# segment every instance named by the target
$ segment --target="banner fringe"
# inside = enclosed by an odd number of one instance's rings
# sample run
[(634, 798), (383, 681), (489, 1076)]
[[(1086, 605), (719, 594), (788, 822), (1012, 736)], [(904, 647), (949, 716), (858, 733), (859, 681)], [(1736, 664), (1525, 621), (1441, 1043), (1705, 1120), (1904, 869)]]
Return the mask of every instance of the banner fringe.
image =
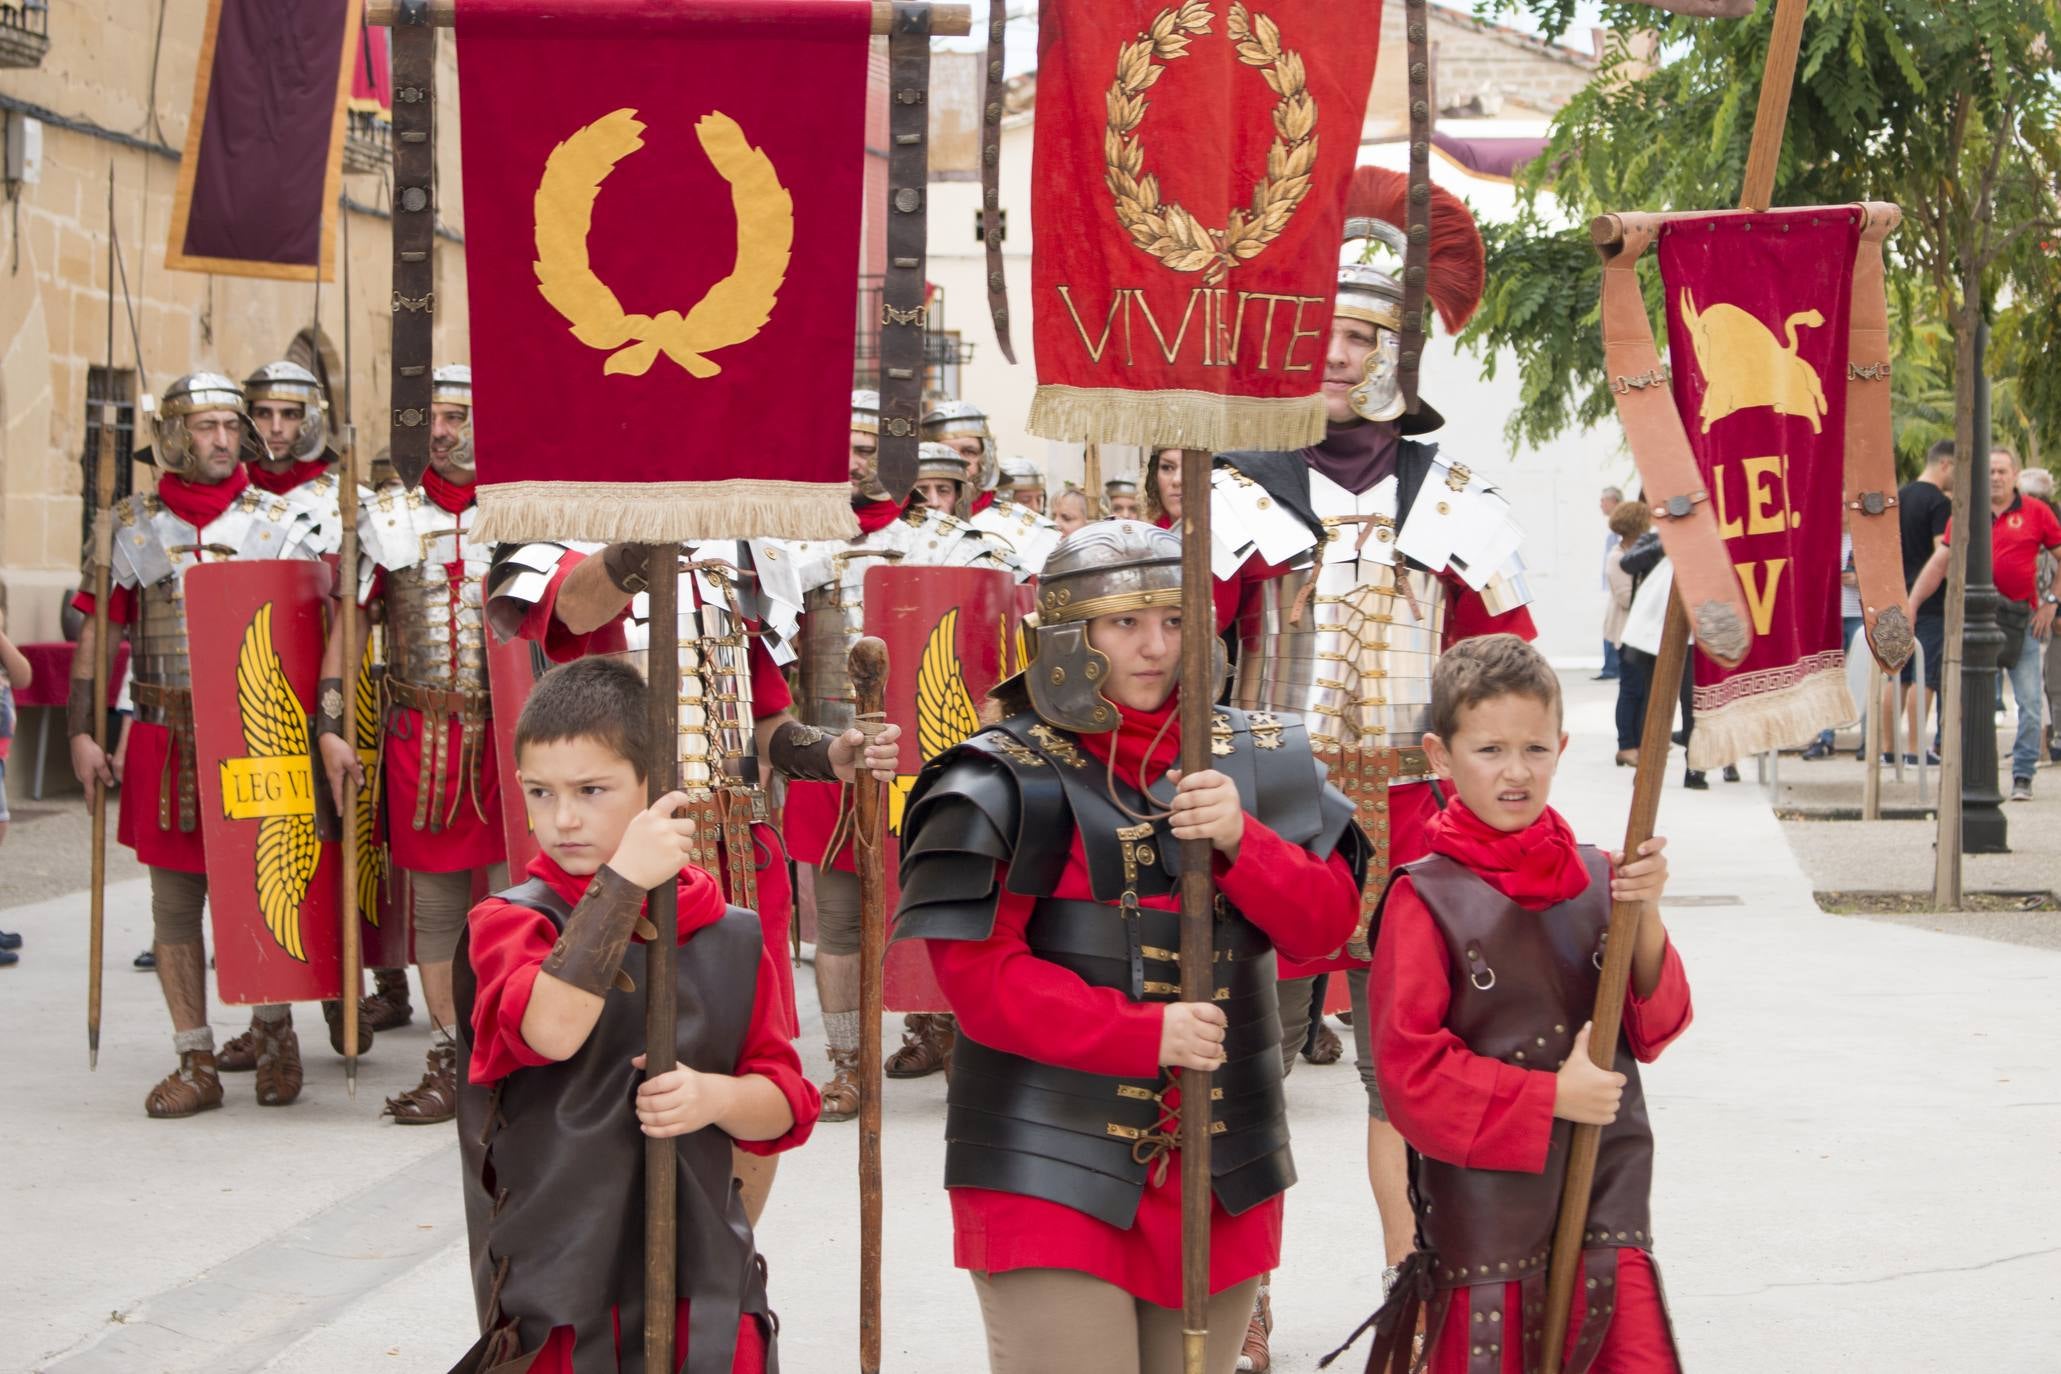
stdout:
[(1699, 772), (1720, 768), (1749, 756), (1802, 743), (1827, 726), (1854, 719), (1860, 714), (1851, 695), (1843, 665), (1818, 670), (1780, 689), (1740, 698), (1707, 712), (1697, 706), (1686, 766)]
[(731, 479), (722, 481), (641, 483), (533, 481), (481, 485), (471, 537), (480, 543), (575, 540), (593, 542), (670, 543), (710, 539), (751, 539), (844, 540), (858, 536), (848, 485), (755, 479)]
[(1049, 440), (1140, 445), (1150, 450), (1169, 447), (1202, 448), (1214, 452), (1292, 450), (1321, 443), (1326, 434), (1324, 396), (1273, 398), (1230, 396), (1195, 390), (1136, 391), (1117, 388), (1085, 388), (1048, 384), (1038, 387), (1026, 427), (1030, 433)]

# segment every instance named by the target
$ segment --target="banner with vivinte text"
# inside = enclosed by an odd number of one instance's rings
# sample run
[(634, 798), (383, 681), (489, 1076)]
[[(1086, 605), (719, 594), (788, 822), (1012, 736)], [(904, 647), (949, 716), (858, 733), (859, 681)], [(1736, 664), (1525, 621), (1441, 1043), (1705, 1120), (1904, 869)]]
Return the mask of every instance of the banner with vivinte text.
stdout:
[(872, 6), (861, 0), (460, 0), (457, 11), (467, 278), (480, 510), (475, 538), (662, 542), (721, 537), (837, 538), (854, 536), (847, 465), (850, 377), (866, 151), (864, 124)]
[(175, 270), (302, 281), (335, 280), (335, 233), (347, 108), (360, 55), (361, 0), (209, 0), (201, 38), (191, 113), (174, 196), (166, 265)]
[(1703, 769), (1790, 744), (1857, 715), (1845, 677), (1839, 606), (1851, 293), (1860, 228), (1857, 206), (1670, 218), (1658, 234), (1658, 257), (1665, 291), (1673, 393), (1753, 626), (1752, 647), (1731, 670), (1696, 654), (1690, 767)]
[(1355, 166), (1380, 29), (1379, 0), (1045, 0), (1040, 12), (1040, 83), (1033, 164), (1033, 313), (1038, 386), (1028, 428), (1055, 440), (1283, 451), (1319, 442), (1324, 435), (1323, 378), (1348, 184)]

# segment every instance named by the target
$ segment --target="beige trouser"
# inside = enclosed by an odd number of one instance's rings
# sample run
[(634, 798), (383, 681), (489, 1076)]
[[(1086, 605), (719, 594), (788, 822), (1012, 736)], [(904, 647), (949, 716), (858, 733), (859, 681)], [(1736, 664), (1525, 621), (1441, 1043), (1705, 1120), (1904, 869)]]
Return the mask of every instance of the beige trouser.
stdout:
[(188, 873), (154, 866), (147, 869), (151, 896), (154, 942), (167, 945), (196, 944), (203, 939), (203, 917), (209, 882), (205, 874)]
[[(420, 964), (449, 963), (454, 957), (459, 934), (464, 930), (472, 901), (472, 871), (464, 870), (446, 873), (409, 872), (408, 877), (412, 888), (416, 962)], [(507, 865), (499, 862), (488, 869), (488, 892), (500, 891), (507, 886)]]
[[(1075, 1270), (1024, 1269), (992, 1275), (971, 1273), (986, 1327), (991, 1374), (1182, 1374), (1182, 1311), (1139, 1300), (1112, 1283)], [(1257, 1276), (1212, 1296), (1209, 1307), (1209, 1334), (1205, 1364), (1207, 1374), (1234, 1374), (1260, 1280)]]

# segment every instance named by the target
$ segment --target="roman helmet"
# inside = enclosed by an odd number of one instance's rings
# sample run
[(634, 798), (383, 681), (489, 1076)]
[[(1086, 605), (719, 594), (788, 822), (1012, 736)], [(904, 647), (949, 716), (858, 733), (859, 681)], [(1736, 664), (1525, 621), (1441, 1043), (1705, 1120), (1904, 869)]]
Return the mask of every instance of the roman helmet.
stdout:
[(472, 421), (472, 368), (466, 364), (446, 364), (435, 369), (432, 374), (432, 404), (463, 406), (467, 412), (467, 419), (459, 445), (451, 460), (455, 466), (469, 471), (476, 465), (473, 444), (474, 429)]
[[(880, 431), (880, 399), (877, 391), (862, 389), (851, 392), (851, 418), (850, 431), (878, 435)], [(853, 484), (856, 494), (871, 502), (893, 499), (880, 480), (877, 452), (874, 464), (862, 482)]]
[(923, 442), (918, 445), (917, 480), (944, 478), (956, 482), (959, 486), (963, 504), (970, 483), (965, 458), (956, 450), (941, 442)]
[[(286, 456), (295, 463), (311, 461), (325, 452), (328, 435), (326, 417), (327, 405), (321, 384), (312, 372), (296, 363), (282, 360), (265, 364), (253, 372), (243, 384), (247, 408), (266, 401), (300, 404), (305, 412), (299, 439)], [(270, 456), (261, 438), (257, 437), (255, 447), (259, 458)]]
[(971, 402), (948, 400), (937, 403), (923, 417), (921, 423), (921, 439), (939, 443), (953, 438), (972, 436), (981, 440), (981, 456), (969, 471), (974, 490), (985, 491), (994, 489), (999, 473), (996, 447), (985, 412)]
[[(1362, 380), (1348, 394), (1353, 411), (1366, 420), (1394, 421), (1405, 435), (1429, 432), (1443, 425), (1443, 417), (1420, 397), (1418, 412), (1406, 415), (1400, 380), (1403, 288), (1401, 263), (1407, 248), (1408, 176), (1375, 166), (1357, 169), (1348, 195), (1343, 239), (1362, 246), (1357, 260), (1343, 263), (1339, 270), (1334, 317), (1358, 320), (1375, 326), (1377, 341), (1367, 360)], [(1472, 316), (1483, 295), (1485, 253), (1478, 227), (1463, 201), (1446, 189), (1431, 187), (1430, 242), (1425, 293), (1448, 334), (1456, 334)], [(1393, 272), (1370, 261), (1381, 249), (1394, 256)]]
[(231, 410), (243, 421), (243, 457), (250, 457), (250, 429), (244, 392), (233, 379), (217, 372), (197, 371), (177, 378), (164, 390), (154, 423), (155, 439), (152, 461), (171, 474), (184, 477), (195, 471), (196, 455), (184, 420), (188, 415), (217, 410)]
[(1119, 474), (1106, 480), (1103, 484), (1103, 510), (1112, 512), (1115, 499), (1126, 496), (1139, 500), (1139, 508), (1142, 509), (1142, 500), (1139, 480), (1136, 474)]
[[(1039, 578), (1036, 630), (1030, 637), (1030, 660), (1023, 669), (1027, 692), (1035, 712), (1050, 725), (1081, 733), (1105, 733), (1118, 727), (1119, 713), (1100, 691), (1111, 667), (1107, 657), (1088, 643), (1087, 625), (1095, 617), (1156, 607), (1181, 606), (1181, 539), (1174, 533), (1136, 520), (1106, 520), (1086, 525), (1061, 541), (1048, 557)], [(1210, 700), (1216, 700), (1223, 686), (1227, 660), (1220, 638), (1214, 650), (1211, 681), (1205, 686)]]
[(1031, 493), (1043, 494), (1046, 490), (1044, 476), (1036, 464), (1027, 459), (1018, 457), (1003, 460), (1000, 466), (1004, 476), (1009, 479), (1014, 499), (1021, 501), (1024, 495)]

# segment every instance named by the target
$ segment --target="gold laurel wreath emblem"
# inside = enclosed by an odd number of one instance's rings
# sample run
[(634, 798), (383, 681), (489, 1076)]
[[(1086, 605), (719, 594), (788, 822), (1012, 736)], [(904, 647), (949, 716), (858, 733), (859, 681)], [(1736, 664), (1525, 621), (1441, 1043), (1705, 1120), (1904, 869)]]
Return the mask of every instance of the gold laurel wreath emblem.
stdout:
[(752, 339), (769, 320), (789, 266), (794, 228), (793, 200), (764, 150), (750, 145), (736, 121), (719, 111), (703, 116), (696, 124), (696, 136), (713, 167), (729, 184), (737, 228), (733, 269), (684, 315), (669, 309), (655, 316), (626, 313), (612, 290), (591, 269), (587, 241), (599, 187), (623, 158), (644, 146), (636, 109), (622, 108), (600, 117), (557, 145), (547, 159), (534, 199), (535, 273), (541, 295), (570, 323), (573, 336), (589, 347), (611, 351), (603, 373), (643, 376), (662, 352), (697, 379), (716, 376), (722, 367), (706, 355)]
[(1279, 98), (1271, 114), (1276, 136), (1269, 151), (1266, 176), (1255, 185), (1247, 208), (1231, 210), (1222, 229), (1208, 229), (1178, 202), (1162, 202), (1157, 177), (1145, 171), (1140, 129), (1148, 104), (1145, 94), (1167, 70), (1162, 64), (1183, 57), (1192, 38), (1209, 35), (1214, 14), (1208, 0), (1188, 0), (1159, 12), (1145, 32), (1119, 50), (1116, 79), (1106, 93), (1105, 182), (1114, 199), (1117, 220), (1136, 245), (1175, 272), (1202, 272), (1205, 284), (1221, 283), (1231, 268), (1257, 257), (1278, 237), (1308, 193), (1317, 156), (1317, 111), (1300, 54), (1282, 48), (1279, 27), (1264, 15), (1252, 16), (1243, 2), (1231, 5), (1227, 29), (1240, 62), (1258, 69)]

